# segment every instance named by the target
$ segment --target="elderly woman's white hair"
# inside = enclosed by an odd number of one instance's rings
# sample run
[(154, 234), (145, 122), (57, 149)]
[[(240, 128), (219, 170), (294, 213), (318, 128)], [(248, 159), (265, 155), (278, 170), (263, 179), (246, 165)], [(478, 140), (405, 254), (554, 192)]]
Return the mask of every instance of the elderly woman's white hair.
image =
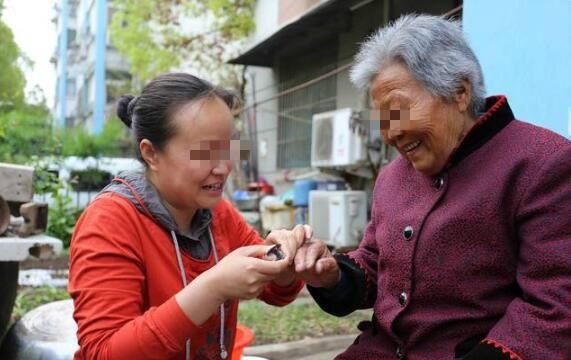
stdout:
[(482, 108), (485, 101), (485, 87), (481, 67), (474, 53), (468, 44), (464, 36), (459, 23), (434, 16), (414, 15), (404, 15), (388, 26), (380, 29), (363, 43), (357, 56), (350, 74), (352, 82), (360, 89), (364, 90), (369, 88), (371, 82), (384, 65), (393, 61), (400, 61), (407, 67), (413, 77), (427, 88), (433, 95), (438, 96), (446, 100), (451, 100), (461, 86), (462, 80), (467, 80), (471, 83), (472, 97), (470, 105), (471, 112), (476, 116)]

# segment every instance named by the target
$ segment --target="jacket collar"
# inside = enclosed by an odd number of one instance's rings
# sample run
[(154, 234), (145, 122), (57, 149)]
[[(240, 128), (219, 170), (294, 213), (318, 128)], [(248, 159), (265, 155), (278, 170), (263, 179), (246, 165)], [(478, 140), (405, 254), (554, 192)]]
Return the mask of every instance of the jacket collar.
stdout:
[(479, 117), (474, 125), (466, 135), (457, 148), (452, 153), (449, 158), (445, 169), (450, 169), (456, 165), (491, 139), (503, 129), (512, 121), (515, 119), (506, 97), (502, 95), (487, 97), (485, 105), (485, 112)]

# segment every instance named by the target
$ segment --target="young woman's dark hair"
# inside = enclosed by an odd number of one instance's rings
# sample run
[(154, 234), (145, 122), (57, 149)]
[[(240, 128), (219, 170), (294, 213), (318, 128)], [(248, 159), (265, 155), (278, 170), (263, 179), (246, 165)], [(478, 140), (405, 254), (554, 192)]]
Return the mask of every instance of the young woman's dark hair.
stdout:
[(139, 150), (139, 144), (143, 139), (147, 139), (158, 149), (162, 149), (165, 144), (174, 133), (174, 127), (171, 123), (172, 115), (182, 106), (194, 101), (209, 97), (217, 97), (224, 101), (232, 111), (239, 105), (239, 99), (235, 93), (213, 85), (207, 81), (186, 73), (171, 73), (157, 77), (145, 86), (140, 96), (125, 95), (120, 98), (117, 107), (117, 115), (125, 125), (132, 129), (134, 139), (137, 158), (144, 163)]

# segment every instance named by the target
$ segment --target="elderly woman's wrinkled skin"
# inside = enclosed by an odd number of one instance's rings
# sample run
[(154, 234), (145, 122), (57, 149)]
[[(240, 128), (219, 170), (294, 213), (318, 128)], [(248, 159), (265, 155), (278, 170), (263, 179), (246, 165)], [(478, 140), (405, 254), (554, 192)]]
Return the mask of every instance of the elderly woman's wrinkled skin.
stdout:
[(371, 94), (374, 108), (380, 111), (381, 131), (385, 142), (394, 147), (411, 163), (416, 170), (428, 176), (434, 175), (440, 172), (447, 162), (448, 158), (475, 122), (475, 117), (469, 112), (469, 105), (471, 97), (470, 83), (465, 81), (452, 100), (446, 101), (432, 94), (420, 83), (412, 77), (405, 66), (398, 62), (394, 62), (385, 66), (373, 80), (371, 86)]

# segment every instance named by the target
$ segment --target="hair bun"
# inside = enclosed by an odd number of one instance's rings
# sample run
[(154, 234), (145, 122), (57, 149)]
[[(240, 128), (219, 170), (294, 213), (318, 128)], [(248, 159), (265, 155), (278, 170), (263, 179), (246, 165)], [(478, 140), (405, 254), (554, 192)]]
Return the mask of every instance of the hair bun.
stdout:
[(117, 107), (117, 115), (121, 120), (127, 127), (131, 128), (132, 124), (133, 111), (137, 101), (136, 102), (137, 98), (132, 95), (124, 95), (119, 99)]

